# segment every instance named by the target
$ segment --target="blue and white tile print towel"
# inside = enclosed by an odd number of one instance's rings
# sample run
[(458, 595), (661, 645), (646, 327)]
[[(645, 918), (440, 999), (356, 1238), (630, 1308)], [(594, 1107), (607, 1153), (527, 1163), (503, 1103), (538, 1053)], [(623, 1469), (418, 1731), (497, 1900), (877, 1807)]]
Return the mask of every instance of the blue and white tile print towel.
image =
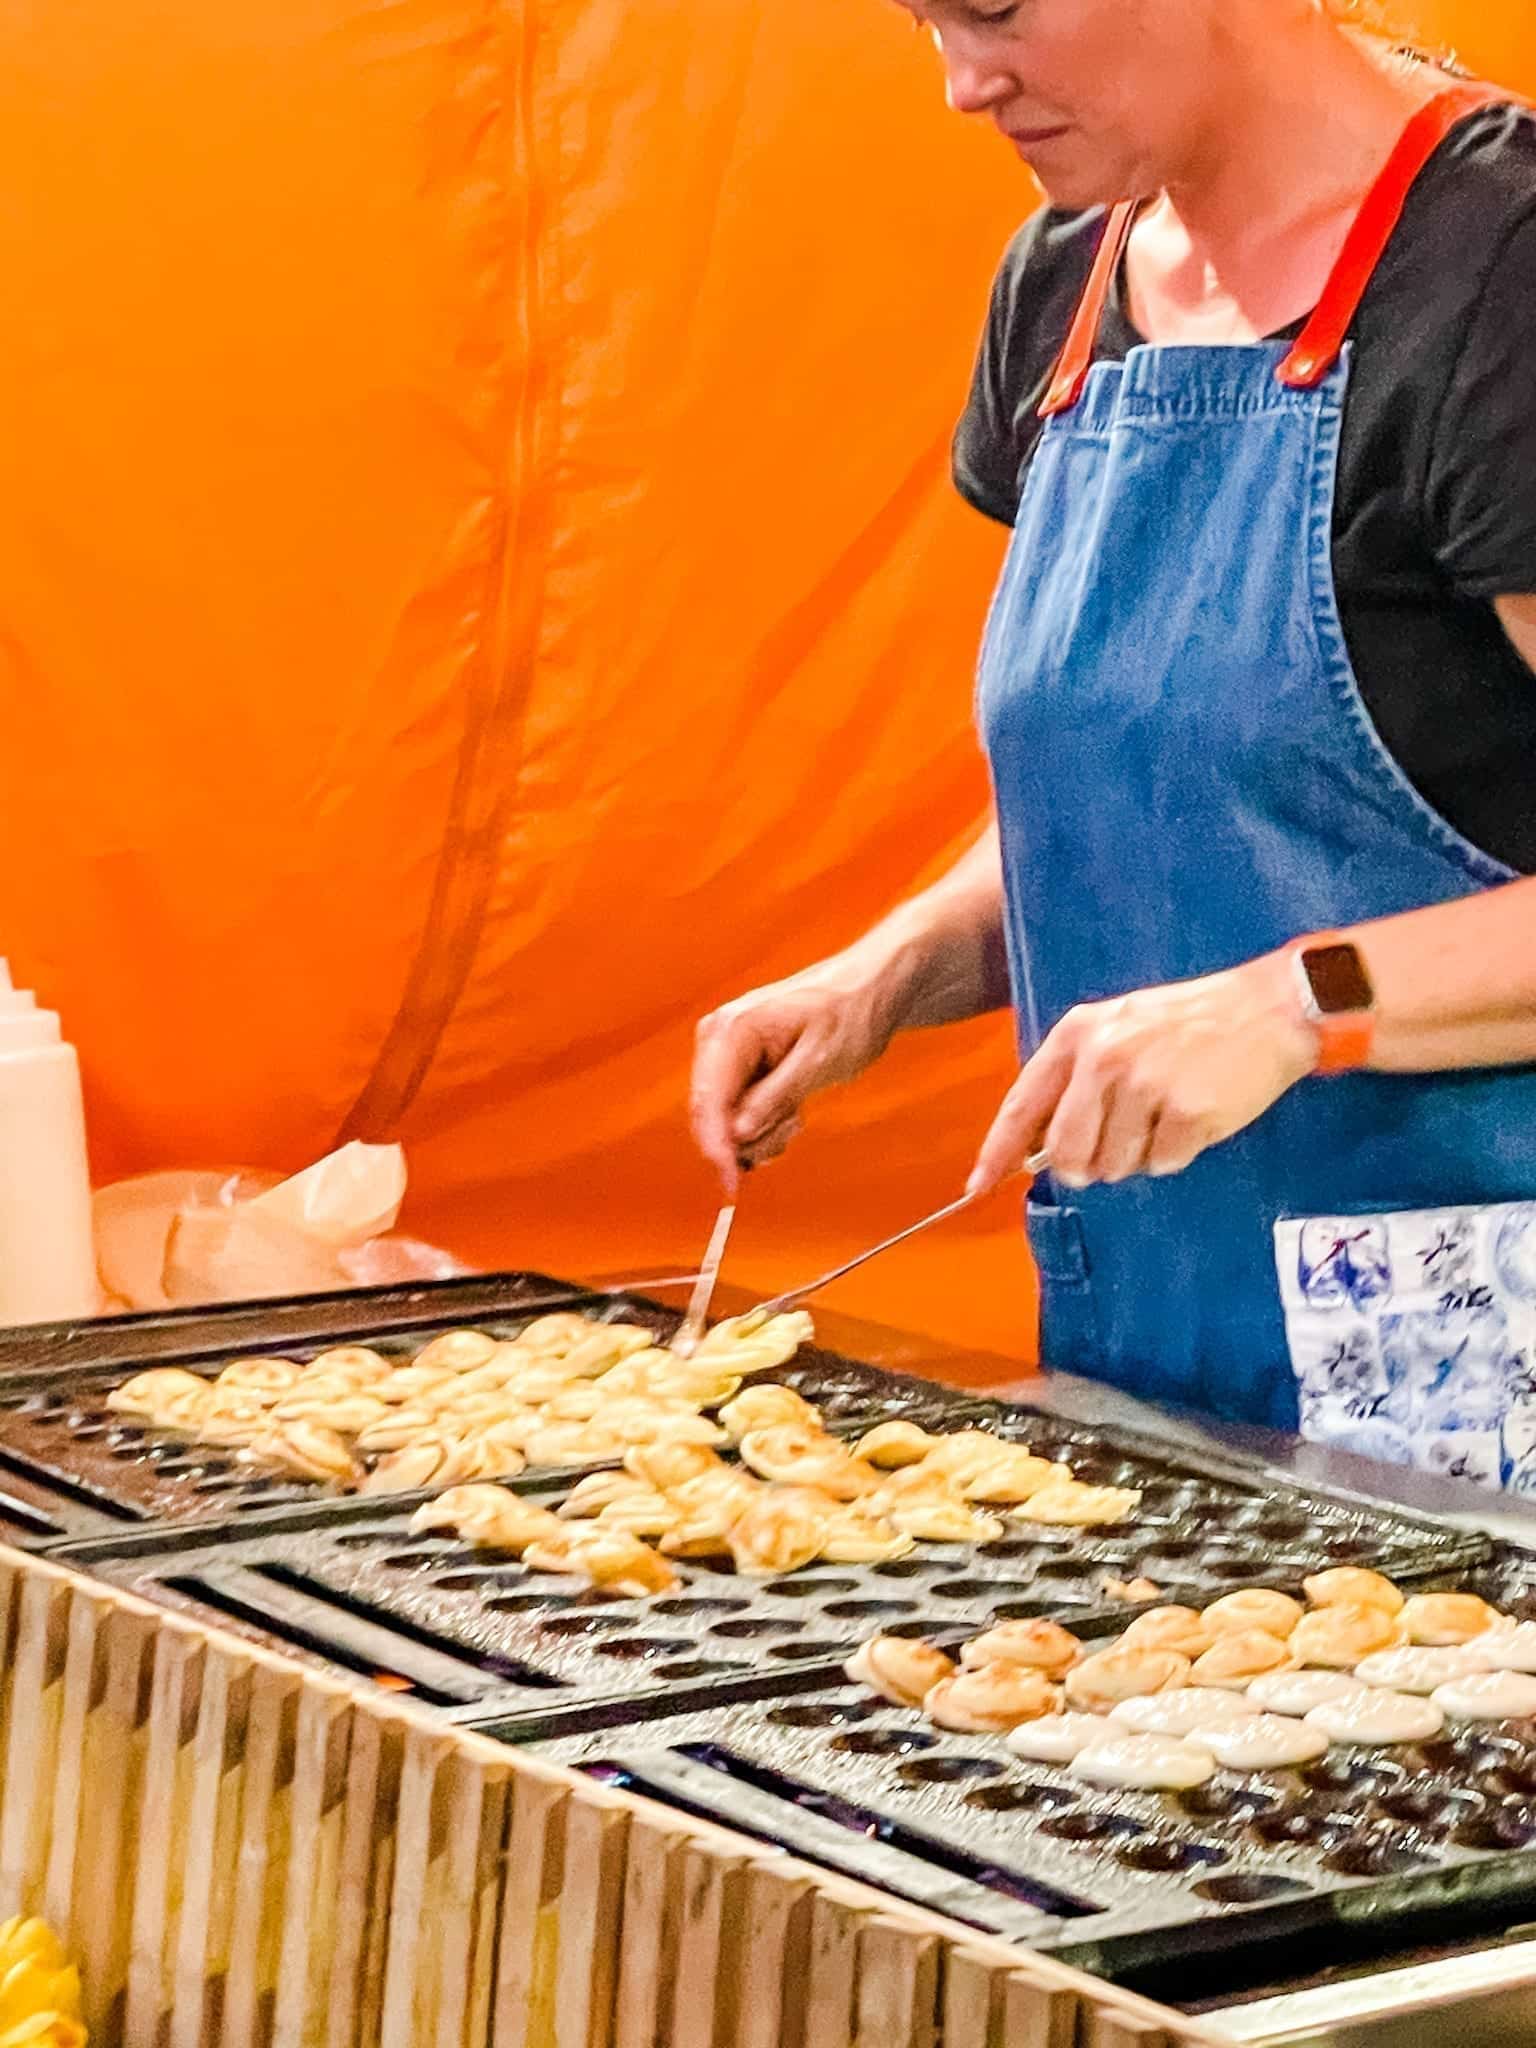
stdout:
[(1282, 1219), (1275, 1227), (1276, 1255), (1292, 1365), (1298, 1379), (1302, 1436), (1376, 1457), (1536, 1498), (1536, 1201), (1517, 1204), (1371, 1215)]

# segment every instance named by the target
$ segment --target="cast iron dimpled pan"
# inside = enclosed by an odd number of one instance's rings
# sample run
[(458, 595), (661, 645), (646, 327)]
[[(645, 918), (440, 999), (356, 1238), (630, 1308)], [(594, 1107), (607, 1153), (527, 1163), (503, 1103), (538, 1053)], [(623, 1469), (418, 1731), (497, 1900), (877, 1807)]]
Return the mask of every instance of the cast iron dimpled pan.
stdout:
[[(1001, 1614), (1064, 1613), (1091, 1625), (1092, 1611), (1074, 1587), (1036, 1595), (1003, 1557), (981, 1568), (975, 1546), (923, 1544), (907, 1558), (870, 1566), (818, 1565), (778, 1577), (741, 1577), (722, 1561), (678, 1561), (678, 1588), (644, 1600), (608, 1595), (573, 1577), (535, 1571), (516, 1559), (440, 1533), (411, 1534), (408, 1525), (425, 1494), (340, 1501), (300, 1511), (276, 1509), (229, 1525), (137, 1530), (111, 1539), (55, 1546), (50, 1554), (79, 1568), (345, 1670), (393, 1674), (429, 1703), (482, 1715), (547, 1705), (583, 1719), (639, 1718), (672, 1709), (681, 1693), (704, 1699), (820, 1681), (874, 1630), (963, 1638)], [(508, 1488), (549, 1508), (561, 1505), (572, 1482), (528, 1475)]]
[[(442, 1330), (468, 1326), (507, 1338), (552, 1309), (580, 1311), (600, 1320), (643, 1322), (665, 1339), (680, 1320), (680, 1310), (640, 1296), (585, 1291), (537, 1274), (514, 1274), (494, 1282), (477, 1279), (163, 1317), (127, 1318), (74, 1328), (69, 1362), (0, 1372), (0, 1523), (6, 1485), (57, 1506), (36, 1540), (104, 1531), (117, 1524), (215, 1522), (279, 1506), (343, 1500), (334, 1489), (277, 1470), (241, 1463), (234, 1452), (197, 1444), (183, 1434), (149, 1429), (107, 1408), (107, 1394), (147, 1366), (175, 1364), (211, 1375), (239, 1356), (276, 1354), (302, 1361), (338, 1343), (362, 1343), (404, 1360)], [(812, 1344), (786, 1365), (754, 1377), (783, 1381), (820, 1407), (830, 1428), (848, 1434), (894, 1416), (923, 1420), (967, 1408), (973, 1399), (931, 1381), (886, 1371)], [(0, 1362), (37, 1354), (33, 1352), (0, 1351)]]
[[(920, 1545), (909, 1557), (864, 1567), (820, 1565), (776, 1579), (748, 1579), (707, 1561), (682, 1564), (677, 1592), (647, 1601), (618, 1600), (445, 1535), (411, 1536), (407, 1526), (423, 1495), (337, 1499), (298, 1511), (275, 1508), (218, 1524), (136, 1530), (99, 1542), (60, 1546), (56, 1555), (153, 1598), (191, 1605), (259, 1637), (353, 1671), (391, 1673), (449, 1711), (563, 1713), (563, 1730), (672, 1711), (682, 1686), (697, 1694), (769, 1690), (789, 1675), (806, 1684), (837, 1670), (856, 1643), (880, 1629), (955, 1643), (1001, 1620), (1050, 1614), (1089, 1634), (1118, 1628), (1127, 1610), (1105, 1587), (1154, 1568), (1165, 1598), (1201, 1603), (1243, 1584), (1273, 1583), (1293, 1590), (1322, 1563), (1369, 1562), (1408, 1582), (1488, 1553), (1483, 1540), (1345, 1500), (1272, 1486), (1267, 1474), (1233, 1464), (1177, 1465), (1101, 1430), (1069, 1429), (1032, 1411), (995, 1406), (928, 1417), (939, 1434), (983, 1421), (1001, 1434), (1045, 1445), (1080, 1472), (1145, 1486), (1143, 1508), (1123, 1527), (1084, 1531), (1015, 1523), (996, 1545)], [(545, 1505), (559, 1507), (574, 1481), (531, 1473), (509, 1485)], [(915, 1399), (917, 1383), (891, 1380), (891, 1388)]]
[(1430, 1743), (1387, 1750), (1339, 1747), (1303, 1770), (1218, 1775), (1189, 1794), (1100, 1792), (1064, 1770), (1015, 1758), (1000, 1737), (949, 1734), (844, 1682), (789, 1697), (680, 1713), (641, 1727), (541, 1738), (537, 1713), (478, 1732), (535, 1746), (542, 1755), (692, 1811), (1105, 1976), (1131, 1979), (1185, 1957), (1220, 1957), (1224, 1968), (1266, 1982), (1265, 1948), (1330, 1929), (1340, 1942), (1396, 1924), (1419, 1940), (1436, 1929), (1502, 1926), (1536, 1899), (1536, 1723), (1455, 1728)]

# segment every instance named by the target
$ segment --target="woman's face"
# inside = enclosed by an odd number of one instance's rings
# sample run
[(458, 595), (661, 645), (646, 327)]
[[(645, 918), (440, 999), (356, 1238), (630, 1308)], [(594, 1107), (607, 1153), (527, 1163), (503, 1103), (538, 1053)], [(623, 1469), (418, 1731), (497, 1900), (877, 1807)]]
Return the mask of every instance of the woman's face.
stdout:
[(1222, 23), (1241, 10), (1230, 0), (897, 0), (920, 25), (928, 28), (944, 59), (949, 103), (959, 112), (986, 116), (1015, 144), (1054, 204), (1080, 207), (1150, 192), (1173, 180), (1199, 142), (1203, 112), (1222, 65)]

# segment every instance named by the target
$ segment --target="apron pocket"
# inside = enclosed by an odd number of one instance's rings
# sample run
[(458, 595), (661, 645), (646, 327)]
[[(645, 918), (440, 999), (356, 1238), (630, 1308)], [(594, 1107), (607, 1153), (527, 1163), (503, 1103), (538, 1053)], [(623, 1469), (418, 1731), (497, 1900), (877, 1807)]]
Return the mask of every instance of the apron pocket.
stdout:
[(1536, 1357), (1536, 1202), (1283, 1219), (1274, 1226), (1276, 1261), (1303, 1436), (1378, 1459), (1536, 1495), (1536, 1392), (1528, 1362)]
[(1102, 1345), (1081, 1214), (1077, 1209), (1028, 1199), (1025, 1206), (1026, 1232), (1039, 1276), (1041, 1295), (1041, 1362), (1046, 1368), (1094, 1377), (1102, 1376)]

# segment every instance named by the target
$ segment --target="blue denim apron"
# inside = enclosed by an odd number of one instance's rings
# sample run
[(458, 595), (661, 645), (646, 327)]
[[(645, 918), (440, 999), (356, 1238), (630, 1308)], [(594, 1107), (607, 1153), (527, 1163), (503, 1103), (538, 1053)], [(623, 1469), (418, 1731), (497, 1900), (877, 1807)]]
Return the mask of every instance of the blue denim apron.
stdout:
[[(1513, 872), (1465, 840), (1414, 791), (1372, 728), (1346, 652), (1331, 571), (1332, 513), (1350, 351), (1342, 338), (1370, 271), (1361, 254), (1374, 215), (1378, 256), (1413, 178), (1454, 122), (1501, 93), (1455, 92), (1399, 145), (1395, 210), (1378, 189), (1301, 345), (1137, 346), (1123, 363), (1083, 363), (1038, 443), (984, 642), (977, 702), (1001, 828), (1011, 969), (1025, 1057), (1072, 1006), (1229, 967), (1306, 935), (1469, 896), (1511, 880)], [(1277, 1219), (1503, 1203), (1536, 1195), (1536, 1068), (1405, 1076), (1359, 1073), (1302, 1082), (1249, 1128), (1169, 1179), (1143, 1178), (1072, 1194), (1037, 1181), (1026, 1219), (1041, 1278), (1043, 1362), (1220, 1416), (1296, 1428), (1299, 1410), (1275, 1268)], [(1104, 250), (1081, 320), (1096, 328), (1107, 276)], [(1131, 216), (1120, 208), (1105, 238), (1123, 242)]]

